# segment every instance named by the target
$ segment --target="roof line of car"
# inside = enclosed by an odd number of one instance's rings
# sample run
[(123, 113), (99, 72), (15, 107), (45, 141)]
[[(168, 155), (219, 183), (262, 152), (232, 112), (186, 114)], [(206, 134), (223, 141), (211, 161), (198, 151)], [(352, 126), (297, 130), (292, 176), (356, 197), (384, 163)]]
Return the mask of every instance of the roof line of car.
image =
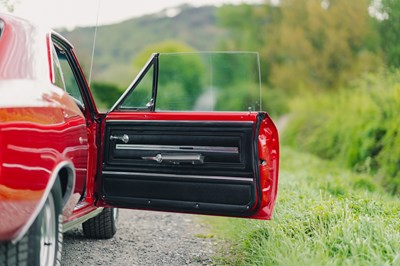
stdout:
[(64, 48), (68, 49), (72, 49), (74, 48), (73, 46), (68, 40), (58, 33), (54, 31), (51, 31), (51, 34), (53, 39), (57, 39), (64, 47)]

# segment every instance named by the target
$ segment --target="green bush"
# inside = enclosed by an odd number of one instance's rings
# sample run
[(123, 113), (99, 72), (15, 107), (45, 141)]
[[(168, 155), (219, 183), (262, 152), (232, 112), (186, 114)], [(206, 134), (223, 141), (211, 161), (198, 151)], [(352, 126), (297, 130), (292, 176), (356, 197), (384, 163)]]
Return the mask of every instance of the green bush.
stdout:
[(262, 110), (267, 111), (271, 116), (276, 117), (280, 116), (289, 112), (288, 101), (289, 98), (290, 100), (291, 95), (287, 92), (281, 89), (272, 88), (268, 87), (263, 87), (262, 90)]
[(399, 130), (400, 120), (400, 71), (395, 72), (388, 72), (372, 75), (367, 75), (356, 81), (348, 88), (326, 94), (316, 95), (305, 95), (297, 97), (289, 103), (292, 114), (292, 118), (282, 137), (284, 143), (301, 150), (311, 152), (323, 158), (338, 160), (341, 164), (358, 171), (376, 174), (392, 193), (400, 193), (400, 134)]
[(96, 81), (92, 83), (91, 88), (97, 107), (102, 110), (107, 110), (113, 106), (114, 104), (119, 98), (122, 95), (123, 91), (115, 85), (110, 83), (104, 82)]

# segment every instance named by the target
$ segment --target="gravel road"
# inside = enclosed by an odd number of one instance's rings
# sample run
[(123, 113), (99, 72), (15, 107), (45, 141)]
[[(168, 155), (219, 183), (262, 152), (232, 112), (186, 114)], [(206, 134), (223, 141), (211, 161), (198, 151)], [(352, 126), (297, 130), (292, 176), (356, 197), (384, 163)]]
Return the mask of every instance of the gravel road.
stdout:
[(128, 210), (120, 210), (119, 215), (118, 231), (114, 238), (109, 240), (93, 240), (84, 238), (80, 227), (64, 233), (64, 241), (62, 263), (63, 266), (68, 266), (77, 265), (81, 266), (98, 265), (127, 265), (131, 266), (136, 265), (140, 266), (155, 265), (212, 265), (212, 257), (218, 248), (217, 242), (214, 238), (210, 238), (209, 228), (200, 221), (197, 216), (181, 214), (138, 211)]

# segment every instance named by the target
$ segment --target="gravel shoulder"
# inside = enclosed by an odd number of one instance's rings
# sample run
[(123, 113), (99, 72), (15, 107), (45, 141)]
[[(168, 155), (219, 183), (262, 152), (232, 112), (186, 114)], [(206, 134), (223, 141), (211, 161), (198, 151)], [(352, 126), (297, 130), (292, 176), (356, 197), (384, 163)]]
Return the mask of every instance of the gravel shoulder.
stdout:
[(94, 265), (136, 265), (140, 266), (153, 265), (213, 265), (212, 258), (217, 249), (217, 243), (215, 239), (211, 237), (208, 226), (202, 223), (198, 216), (182, 214), (140, 211), (132, 210), (120, 210), (119, 215), (118, 230), (114, 238), (109, 240), (96, 240), (86, 239), (83, 235), (80, 227), (64, 233), (64, 241), (62, 263), (63, 266), (77, 265), (83, 266)]

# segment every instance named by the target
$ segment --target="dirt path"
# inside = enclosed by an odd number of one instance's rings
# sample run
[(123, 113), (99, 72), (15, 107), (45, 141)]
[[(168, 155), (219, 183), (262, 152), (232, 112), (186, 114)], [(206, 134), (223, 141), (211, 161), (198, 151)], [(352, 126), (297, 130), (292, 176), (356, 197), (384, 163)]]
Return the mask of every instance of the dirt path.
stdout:
[(209, 229), (194, 216), (190, 215), (168, 213), (150, 212), (126, 210), (120, 210), (120, 216), (119, 220), (118, 231), (114, 238), (109, 240), (89, 240), (83, 237), (80, 227), (65, 233), (64, 238), (62, 265), (65, 266), (77, 265), (81, 266), (96, 265), (136, 265), (140, 266), (153, 265), (212, 265), (212, 257), (217, 247), (216, 241), (212, 238), (206, 238), (209, 234)]

